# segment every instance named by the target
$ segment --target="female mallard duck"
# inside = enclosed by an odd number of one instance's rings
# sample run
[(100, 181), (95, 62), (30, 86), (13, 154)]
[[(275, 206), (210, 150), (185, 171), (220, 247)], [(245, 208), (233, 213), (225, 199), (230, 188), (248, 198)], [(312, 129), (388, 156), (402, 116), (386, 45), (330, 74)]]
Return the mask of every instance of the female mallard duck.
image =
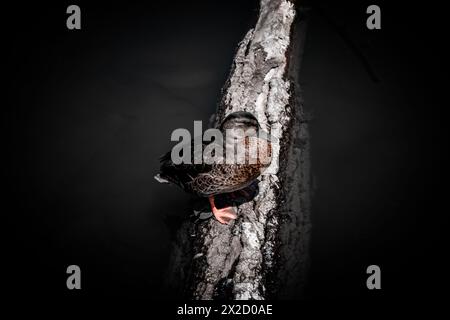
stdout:
[[(219, 128), (225, 138), (223, 140), (223, 150), (227, 151), (225, 156), (229, 156), (228, 150), (235, 150), (235, 146), (244, 146), (245, 161), (231, 163), (222, 158), (223, 161), (216, 161), (211, 164), (204, 163), (198, 164), (187, 163), (173, 164), (170, 151), (161, 158), (160, 174), (155, 177), (159, 182), (171, 182), (181, 187), (186, 191), (202, 197), (208, 197), (214, 217), (221, 223), (226, 224), (237, 217), (232, 207), (217, 208), (214, 201), (214, 196), (221, 194), (234, 192), (242, 189), (252, 184), (271, 163), (271, 147), (270, 136), (262, 131), (257, 120), (251, 113), (240, 111), (229, 114)], [(234, 154), (232, 159), (236, 159), (236, 155)]]

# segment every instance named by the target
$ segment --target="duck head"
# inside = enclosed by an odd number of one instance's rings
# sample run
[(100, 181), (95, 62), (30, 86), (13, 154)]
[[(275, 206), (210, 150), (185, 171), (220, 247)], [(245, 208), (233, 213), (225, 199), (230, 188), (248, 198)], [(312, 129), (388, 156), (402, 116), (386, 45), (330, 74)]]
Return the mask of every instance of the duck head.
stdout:
[(220, 130), (223, 132), (227, 132), (227, 138), (243, 138), (242, 133), (246, 136), (258, 136), (267, 140), (271, 141), (272, 137), (266, 132), (262, 129), (257, 119), (252, 113), (244, 111), (238, 111), (230, 114), (224, 119), (220, 126)]
[(241, 129), (246, 130), (250, 129), (259, 130), (260, 126), (255, 116), (251, 113), (243, 111), (239, 111), (230, 114), (224, 119), (220, 127), (221, 130), (236, 129)]

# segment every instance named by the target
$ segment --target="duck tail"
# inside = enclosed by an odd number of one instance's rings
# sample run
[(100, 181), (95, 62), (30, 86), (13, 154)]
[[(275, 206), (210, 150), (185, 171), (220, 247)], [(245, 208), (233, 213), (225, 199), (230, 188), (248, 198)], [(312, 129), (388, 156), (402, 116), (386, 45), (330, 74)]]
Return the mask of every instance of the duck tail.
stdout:
[(155, 180), (156, 180), (160, 183), (170, 183), (168, 182), (170, 181), (165, 178), (159, 173), (154, 176)]
[(156, 180), (161, 183), (169, 183), (170, 181), (167, 174), (170, 172), (170, 168), (174, 166), (171, 160), (171, 156), (170, 152), (168, 152), (160, 157), (159, 160), (161, 164), (160, 171), (159, 173), (154, 176), (155, 180)]

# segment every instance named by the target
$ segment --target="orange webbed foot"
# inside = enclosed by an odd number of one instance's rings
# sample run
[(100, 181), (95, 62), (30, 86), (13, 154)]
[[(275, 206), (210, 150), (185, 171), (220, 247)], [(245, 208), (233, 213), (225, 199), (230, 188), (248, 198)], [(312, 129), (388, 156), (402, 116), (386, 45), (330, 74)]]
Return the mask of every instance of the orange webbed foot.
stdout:
[(221, 223), (224, 224), (228, 224), (233, 220), (237, 218), (237, 216), (235, 212), (232, 207), (228, 207), (219, 209), (215, 207), (214, 201), (214, 197), (209, 197), (210, 205), (211, 203), (212, 212), (217, 220)]

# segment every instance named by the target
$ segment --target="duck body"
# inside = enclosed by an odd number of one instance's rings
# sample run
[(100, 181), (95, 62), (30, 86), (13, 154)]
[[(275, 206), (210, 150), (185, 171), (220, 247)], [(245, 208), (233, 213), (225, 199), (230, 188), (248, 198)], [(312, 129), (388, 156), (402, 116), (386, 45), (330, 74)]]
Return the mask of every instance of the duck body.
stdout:
[[(236, 217), (231, 208), (217, 209), (214, 203), (214, 196), (221, 194), (234, 192), (242, 189), (253, 183), (270, 164), (272, 151), (270, 139), (266, 133), (262, 138), (257, 134), (249, 136), (238, 134), (233, 136), (233, 130), (238, 129), (246, 130), (254, 128), (254, 132), (259, 133), (260, 129), (259, 124), (255, 117), (250, 113), (246, 112), (236, 112), (229, 115), (222, 123), (220, 127), (222, 134), (226, 137), (223, 142), (223, 148), (226, 149), (232, 144), (243, 146), (245, 151), (245, 161), (242, 163), (228, 163), (224, 159), (210, 164), (203, 162), (199, 164), (189, 163), (185, 163), (175, 164), (171, 158), (171, 151), (160, 158), (161, 163), (160, 174), (156, 177), (158, 181), (162, 182), (167, 181), (179, 186), (187, 192), (195, 194), (201, 197), (208, 197), (214, 214), (218, 221), (225, 223)], [(194, 150), (194, 140), (192, 140), (190, 150)], [(208, 144), (203, 141), (203, 150)], [(249, 147), (252, 142), (256, 148)], [(261, 149), (266, 152), (258, 153)], [(239, 132), (243, 131), (235, 130)]]

